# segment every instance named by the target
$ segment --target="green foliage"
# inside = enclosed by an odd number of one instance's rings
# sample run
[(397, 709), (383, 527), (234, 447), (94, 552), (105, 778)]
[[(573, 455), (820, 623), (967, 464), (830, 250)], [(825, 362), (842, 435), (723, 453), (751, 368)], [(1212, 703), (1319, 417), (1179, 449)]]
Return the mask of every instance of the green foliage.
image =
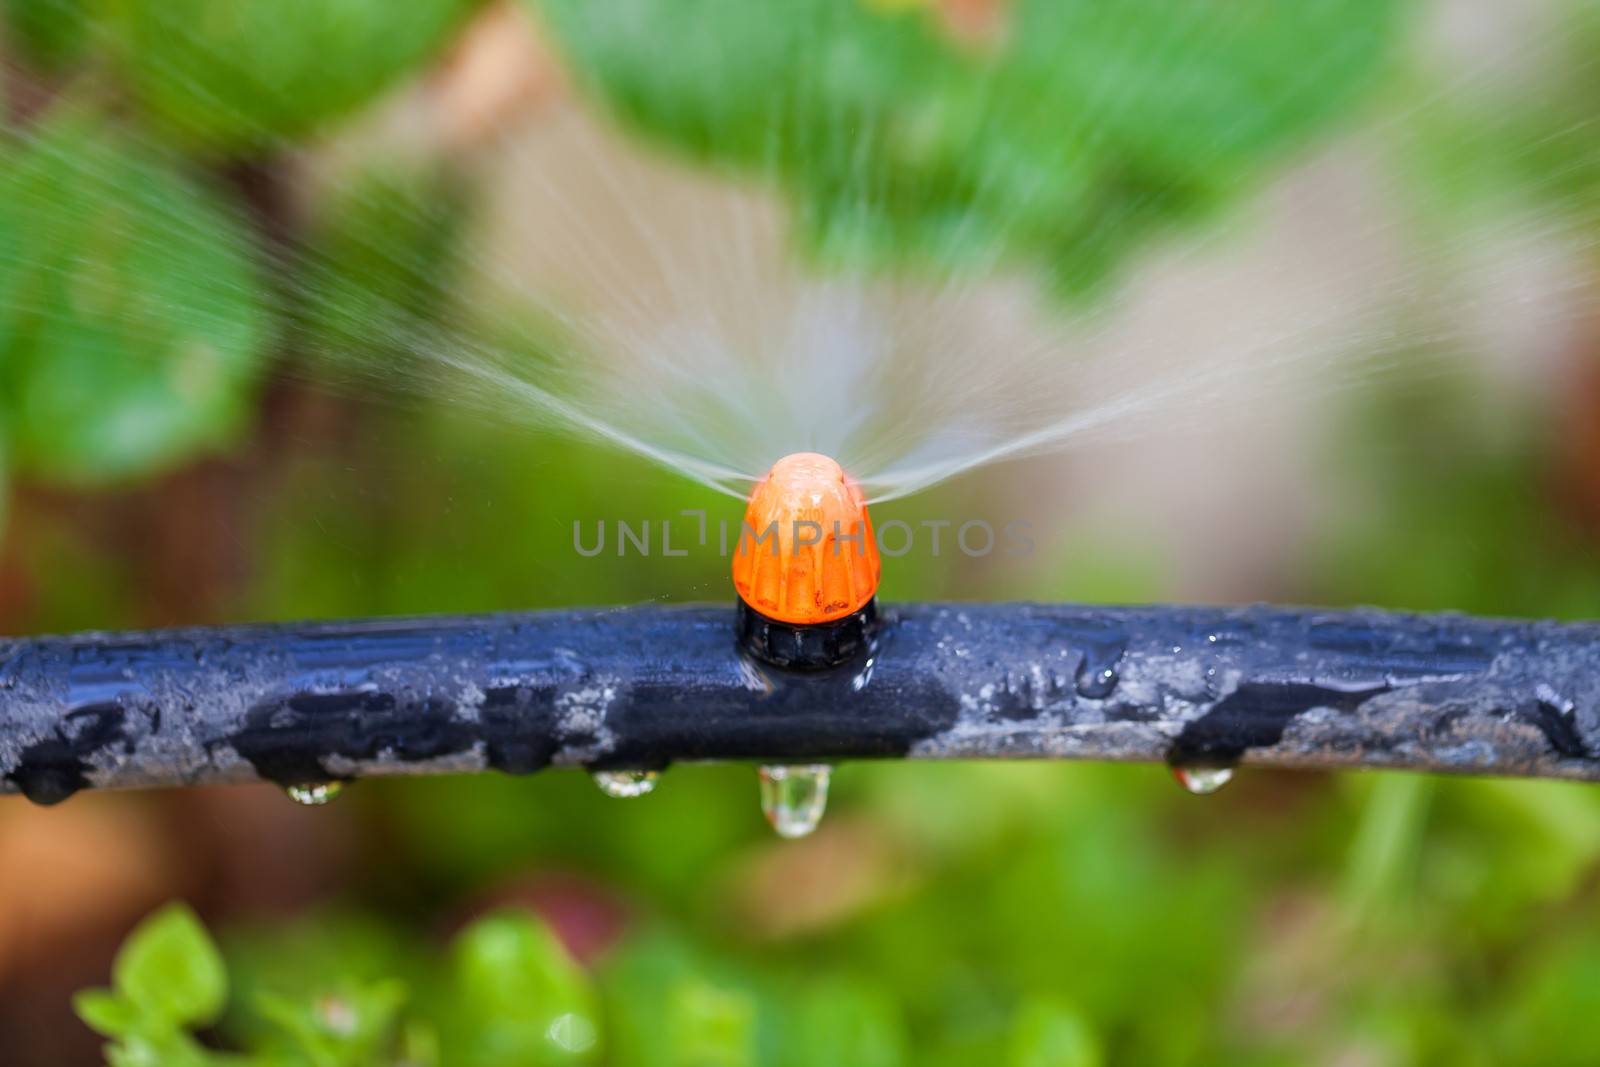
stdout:
[(336, 987), (313, 998), (265, 991), (257, 995), (256, 1007), (263, 1023), (279, 1031), (267, 1037), (261, 1058), (270, 1063), (305, 1064), (309, 1067), (351, 1067), (384, 1062), (392, 1051), (400, 1050), (402, 1055), (427, 1042), (418, 1032), (397, 1030), (400, 1012), (407, 995), (405, 985), (396, 981), (382, 981), (363, 986), (342, 979)]
[[(70, 90), (22, 128), (0, 130), (0, 425), (5, 459), (29, 477), (73, 484), (101, 484), (154, 473), (235, 439), (248, 420), (271, 347), (283, 342), (302, 352), (367, 361), (395, 358), (437, 337), (447, 306), (464, 199), (454, 180), (438, 172), (362, 177), (324, 205), (301, 247), (265, 247), (252, 207), (221, 181), (217, 155), (264, 154), (365, 102), (436, 53), (473, 7), (473, 0), (437, 0), (399, 5), (348, 0), (338, 3), (180, 3), (113, 0), (3, 0), (0, 16), (7, 42), (37, 70), (54, 72)], [(89, 103), (132, 94), (138, 108)], [(164, 132), (177, 152), (160, 150), (151, 132)]]
[(37, 66), (47, 70), (58, 70), (78, 60), (88, 43), (91, 6), (96, 0), (0, 0), (0, 38)]
[(686, 977), (664, 988), (667, 1006), (664, 1029), (656, 1043), (672, 1067), (749, 1067), (756, 1062), (755, 1047), (756, 999), (744, 989), (719, 987), (697, 977)]
[(467, 194), (455, 176), (443, 170), (386, 168), (365, 171), (339, 185), (321, 206), (307, 235), (292, 299), (297, 345), (336, 371), (339, 365), (381, 367), (391, 375), (415, 360), (417, 353), (438, 342), (443, 322), (451, 316), (461, 243), (468, 210)]
[(507, 914), (482, 919), (460, 933), (451, 952), (453, 964), (444, 981), (424, 982), (418, 997), (399, 979), (361, 980), (351, 977), (349, 960), (336, 970), (275, 988), (256, 985), (244, 1052), (217, 1052), (197, 1042), (192, 1032), (216, 1023), (227, 999), (228, 976), (218, 949), (190, 911), (174, 904), (147, 919), (130, 936), (113, 965), (113, 989), (82, 991), (73, 1004), (88, 1025), (114, 1040), (106, 1054), (113, 1067), (358, 1067), (403, 1061), (425, 1067), (441, 1064), (545, 1067), (590, 1062), (598, 1039), (595, 994), (589, 980), (542, 925), (525, 915)]
[(1037, 1000), (1026, 1003), (1018, 1010), (1012, 1034), (1008, 1067), (1100, 1067), (1103, 1061), (1092, 1026), (1081, 1014), (1063, 1005)]
[(415, 0), (399, 5), (376, 0), (81, 0), (0, 0), (0, 27), (22, 55), (42, 70), (61, 71), (86, 61), (115, 67), (153, 128), (171, 136), (180, 147), (211, 153), (255, 153), (306, 133), (363, 105), (435, 55), (481, 0)]
[[(738, 873), (749, 861), (799, 848), (765, 839), (746, 772), (679, 768), (637, 810), (668, 801), (673, 826), (686, 814), (669, 790), (708, 794), (743, 817), (746, 830), (701, 864), (697, 883), (650, 892), (652, 917), (639, 915), (589, 971), (568, 960), (548, 930), (520, 912), (498, 912), (467, 926), (443, 953), (406, 918), (332, 917), (267, 927), (227, 942), (234, 1005), (201, 1060), (179, 1058), (187, 1038), (120, 991), (82, 995), (79, 1013), (122, 1045), (161, 1048), (157, 1062), (213, 1067), (378, 1067), (385, 1064), (624, 1064), (628, 1067), (800, 1067), (811, 1064), (1060, 1067), (1318, 1063), (1351, 1046), (1416, 1064), (1582, 1064), (1594, 1051), (1579, 1022), (1593, 1001), (1594, 921), (1561, 902), (1583, 899), (1583, 872), (1600, 859), (1600, 803), (1581, 785), (1355, 777), (1328, 789), (1304, 778), (1247, 778), (1203, 803), (1178, 793), (1156, 768), (860, 766), (842, 775), (836, 823), (882, 827), (870, 848), (892, 850), (911, 878), (893, 897), (809, 933), (753, 939), (742, 924)], [(551, 774), (511, 783), (510, 793), (472, 797), (477, 782), (423, 783), (427, 803), (453, 802), (452, 823), (472, 825), (498, 803), (526, 812), (552, 806), (594, 840), (486, 838), (478, 845), (557, 866), (628, 864), (645, 875), (672, 859), (659, 833), (624, 834), (625, 813), (576, 775)], [(159, 953), (158, 973), (186, 988), (217, 988), (183, 971), (206, 971), (204, 941), (184, 932)], [(413, 825), (389, 803), (418, 786), (381, 789), (371, 812), (396, 829)], [(818, 870), (842, 878), (861, 858), (833, 844)], [(796, 902), (830, 894), (830, 879), (811, 873)], [(1294, 1026), (1280, 1030), (1271, 1013), (1293, 1010)]]
[(1449, 94), (1410, 114), (1395, 128), (1407, 149), (1401, 156), (1413, 173), (1420, 208), (1435, 215), (1450, 213), (1452, 226), (1459, 226), (1461, 214), (1517, 203), (1525, 211), (1564, 218), (1578, 234), (1592, 234), (1600, 220), (1600, 125), (1595, 116), (1600, 87), (1600, 6), (1580, 1), (1555, 5), (1536, 16), (1551, 21), (1539, 43), (1537, 69), (1517, 79), (1485, 79), (1485, 86), (1466, 81)]
[(28, 472), (77, 483), (137, 475), (227, 440), (245, 419), (260, 370), (267, 330), (251, 248), (245, 235), (215, 195), (91, 111), (62, 104), (24, 139), (0, 145), (0, 389), (14, 462)]
[[(253, 207), (202, 175), (240, 157), (261, 161), (366, 103), (437, 54), (477, 1), (320, 0), (2, 0), (7, 45), (69, 94), (0, 147), (0, 392), (8, 460), (31, 477), (78, 484), (111, 482), (159, 471), (233, 439), (246, 421), (269, 347), (333, 358), (348, 370), (405, 380), (400, 364), (446, 340), (466, 196), (446, 172), (362, 176), (317, 206), (291, 252), (262, 242)], [(583, 75), (633, 123), (717, 166), (775, 172), (794, 198), (802, 236), (823, 261), (838, 263), (1044, 261), (1067, 289), (1093, 285), (1159, 226), (1197, 215), (1357, 97), (1378, 67), (1399, 0), (1317, 0), (1308, 4), (1195, 8), (1165, 0), (1128, 0), (1115, 6), (1018, 2), (998, 42), (957, 41), (926, 10), (893, 10), (856, 0), (808, 0), (767, 10), (726, 0), (696, 0), (689, 8), (647, 0), (592, 5), (550, 0), (544, 14)], [(116, 109), (72, 102), (117, 100)], [(1119, 102), (1101, 107), (1112, 82)]]
[(911, 1062), (908, 1052), (909, 1039), (900, 1008), (886, 991), (858, 978), (840, 978), (818, 982), (794, 997), (795, 1004), (781, 1043), (783, 1051), (777, 1059), (785, 1067), (802, 1067), (823, 1063), (849, 1063), (859, 1067), (900, 1067)]
[(131, 937), (118, 956), (112, 971), (115, 990), (139, 1015), (173, 1027), (203, 1025), (216, 1019), (226, 998), (226, 976), (221, 956), (193, 913), (181, 906), (174, 906), (151, 917)]
[[(114, 989), (80, 992), (73, 1004), (84, 1022), (114, 1040), (107, 1053), (111, 1064), (159, 1063), (200, 1067), (378, 1067), (398, 1055), (415, 1064), (551, 1067), (603, 1062), (642, 1067), (734, 1067), (775, 1061), (787, 1067), (835, 1061), (865, 1067), (894, 1067), (905, 1062), (905, 1039), (895, 1007), (869, 987), (831, 980), (802, 983), (792, 992), (793, 1012), (779, 998), (759, 995), (739, 981), (709, 979), (694, 955), (667, 939), (642, 938), (594, 977), (578, 967), (546, 927), (525, 913), (505, 912), (474, 921), (455, 938), (443, 970), (427, 959), (431, 950), (415, 943), (404, 949), (418, 967), (411, 981), (363, 977), (363, 963), (312, 946), (312, 965), (289, 944), (244, 946), (234, 956), (250, 1000), (249, 1011), (231, 1016), (222, 1025), (241, 1051), (217, 1052), (198, 1045), (191, 1032), (219, 1020), (229, 981), (216, 947), (189, 910), (176, 904), (149, 918), (130, 936), (114, 967)], [(349, 945), (351, 929), (333, 924), (306, 931), (320, 941)]]
[(437, 53), (477, 0), (275, 0), (118, 0), (111, 6), (107, 27), (115, 59), (134, 96), (155, 124), (184, 145), (207, 151), (234, 153), (257, 151), (303, 133), (362, 104)]
[(87, 1024), (114, 1041), (107, 1049), (108, 1062), (115, 1067), (197, 1067), (227, 1061), (214, 1058), (195, 1041), (190, 1030), (210, 1024), (219, 1015), (227, 995), (227, 977), (219, 951), (194, 914), (182, 905), (172, 905), (145, 920), (130, 936), (114, 961), (112, 990), (88, 990), (75, 997), (74, 1007)]
[(1312, 0), (1302, 3), (1195, 4), (1186, 0), (1022, 0), (1001, 6), (1007, 23), (996, 42), (959, 42), (921, 5), (875, 4), (861, 0), (804, 0), (772, 7), (731, 0), (534, 1), (588, 86), (633, 126), (710, 163), (773, 176), (793, 198), (800, 235), (825, 264), (962, 266), (1014, 260), (1044, 266), (1068, 292), (1094, 287), (1154, 233), (1201, 216), (1344, 110), (1376, 78), (1399, 19), (1400, 0)]
[(451, 1062), (495, 1067), (532, 1067), (589, 1061), (598, 1046), (595, 997), (588, 980), (548, 930), (522, 916), (510, 913), (482, 919), (458, 937), (453, 954), (455, 993), (452, 1044), (466, 1051)]
[(1501, 397), (1495, 406), (1485, 403), (1481, 386), (1469, 379), (1433, 376), (1396, 384), (1364, 412), (1343, 453), (1344, 478), (1380, 496), (1384, 506), (1340, 515), (1328, 524), (1316, 553), (1321, 584), (1311, 592), (1315, 598), (1386, 604), (1413, 609), (1589, 618), (1600, 599), (1600, 563), (1578, 525), (1538, 495), (1549, 479), (1541, 463), (1552, 447), (1549, 423), (1534, 417), (1506, 420)]

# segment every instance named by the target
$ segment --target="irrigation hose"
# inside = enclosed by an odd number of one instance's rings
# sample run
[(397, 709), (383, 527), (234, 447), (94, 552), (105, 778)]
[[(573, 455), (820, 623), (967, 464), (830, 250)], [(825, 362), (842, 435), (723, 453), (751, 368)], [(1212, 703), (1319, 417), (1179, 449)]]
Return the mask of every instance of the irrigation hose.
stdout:
[(879, 603), (869, 637), (842, 662), (820, 670), (780, 667), (743, 646), (737, 607), (691, 606), (244, 626), (0, 641), (0, 788), (51, 804), (85, 788), (162, 787), (261, 780), (299, 788), (369, 776), (497, 770), (518, 775), (564, 764), (599, 770), (655, 770), (680, 761), (749, 760), (780, 766), (866, 758), (1160, 760), (1197, 775), (1238, 764), (1302, 768), (1382, 768), (1600, 780), (1600, 624), (1310, 609)]

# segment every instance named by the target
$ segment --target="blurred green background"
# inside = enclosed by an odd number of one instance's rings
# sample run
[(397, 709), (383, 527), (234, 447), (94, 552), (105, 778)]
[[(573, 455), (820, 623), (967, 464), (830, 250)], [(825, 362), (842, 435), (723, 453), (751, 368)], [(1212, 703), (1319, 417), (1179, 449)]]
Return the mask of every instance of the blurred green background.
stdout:
[[(1474, 6), (1374, 0), (1237, 1), (865, 0), (532, 0), (523, 6), (455, 0), (0, 0), (0, 440), (7, 518), (0, 544), (0, 625), (10, 632), (726, 598), (721, 559), (577, 558), (569, 548), (573, 520), (651, 518), (698, 506), (733, 521), (739, 506), (618, 452), (501, 425), (434, 393), (412, 367), (419, 349), (501, 329), (459, 285), (489, 208), (478, 158), (510, 130), (560, 106), (595, 108), (640, 144), (723, 178), (762, 181), (790, 210), (793, 254), (820, 271), (1029, 272), (1067, 309), (1111, 300), (1162, 242), (1230, 232), (1284, 170), (1344, 138), (1382, 147), (1412, 245), (1456, 247), (1486, 219), (1572, 242), (1565, 284), (1592, 293), (1600, 272), (1600, 17), (1592, 4), (1543, 8), (1541, 60), (1502, 78), (1428, 57)], [(361, 783), (328, 809), (301, 810), (269, 788), (79, 797), (54, 810), (0, 802), (0, 1046), (9, 1065), (90, 1063), (163, 1064), (957, 1065), (1596, 1064), (1600, 1050), (1600, 797), (1581, 784), (1249, 773), (1208, 800), (1184, 796), (1158, 767), (848, 765), (815, 836), (780, 843), (761, 822), (751, 767), (674, 767), (647, 799), (611, 801), (579, 773)], [(1600, 334), (1590, 320), (1524, 390), (1402, 328), (1395, 375), (1330, 401), (1330, 428), (1309, 434), (1322, 510), (1255, 571), (1224, 546), (1265, 516), (1240, 513), (1200, 563), (1227, 580), (1189, 581), (1135, 508), (1052, 529), (1026, 563), (994, 569), (916, 555), (887, 568), (886, 597), (1148, 601), (1189, 595), (1583, 618), (1600, 592)], [(1040, 464), (983, 472), (878, 511), (877, 519), (1013, 506)], [(308, 163), (342, 151), (360, 161), (326, 181)], [(372, 126), (422, 133), (366, 147)]]

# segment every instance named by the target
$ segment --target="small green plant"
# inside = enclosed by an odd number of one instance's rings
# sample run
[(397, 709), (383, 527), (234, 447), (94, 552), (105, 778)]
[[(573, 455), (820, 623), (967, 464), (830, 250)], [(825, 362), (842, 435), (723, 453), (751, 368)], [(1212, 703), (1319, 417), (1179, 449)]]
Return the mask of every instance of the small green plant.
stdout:
[(82, 1019), (99, 1032), (115, 1039), (107, 1053), (109, 1062), (120, 1067), (148, 1064), (184, 1065), (213, 1062), (209, 1054), (192, 1036), (191, 1029), (213, 1023), (222, 1011), (227, 996), (227, 976), (220, 953), (193, 913), (183, 906), (172, 906), (146, 920), (132, 935), (117, 956), (113, 969), (113, 988), (82, 991), (73, 1005)]
[[(74, 1008), (89, 1026), (111, 1039), (105, 1054), (111, 1067), (555, 1067), (612, 1063), (629, 1067), (811, 1067), (818, 1064), (901, 1067), (916, 1061), (901, 1007), (871, 983), (829, 974), (782, 982), (740, 971), (660, 933), (631, 938), (592, 972), (579, 966), (542, 922), (524, 912), (504, 912), (479, 919), (461, 931), (442, 955), (414, 944), (370, 951), (387, 937), (368, 924), (310, 930), (310, 943), (279, 930), (269, 945), (242, 946), (234, 984), (221, 951), (188, 907), (175, 903), (150, 916), (131, 934), (114, 963), (113, 987), (78, 993)], [(1007, 1067), (1101, 1067), (1101, 1039), (1087, 1017), (1063, 998), (1035, 997), (1001, 1020), (1001, 1038), (991, 1049)], [(385, 967), (405, 972), (406, 979), (373, 973)], [(301, 969), (309, 964), (322, 972), (309, 981)]]
[(245, 1037), (239, 1050), (219, 1051), (196, 1036), (222, 1021), (229, 997), (229, 975), (220, 951), (192, 911), (176, 903), (149, 917), (132, 933), (114, 961), (112, 988), (83, 991), (74, 1000), (80, 1018), (111, 1041), (105, 1051), (111, 1067), (362, 1067), (380, 1064), (405, 1064), (420, 1067), (443, 1063), (500, 1067), (541, 1067), (590, 1061), (599, 1048), (596, 994), (589, 979), (541, 924), (526, 915), (509, 913), (480, 919), (457, 936), (441, 976), (419, 991), (392, 977), (363, 981), (335, 971), (319, 986), (284, 989), (256, 988), (249, 1004), (235, 1005)]

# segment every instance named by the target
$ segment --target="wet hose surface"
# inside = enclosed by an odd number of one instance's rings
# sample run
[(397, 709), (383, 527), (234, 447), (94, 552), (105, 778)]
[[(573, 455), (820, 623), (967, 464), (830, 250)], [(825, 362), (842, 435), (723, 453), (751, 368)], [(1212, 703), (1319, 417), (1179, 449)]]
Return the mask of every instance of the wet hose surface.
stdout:
[(285, 785), (394, 774), (495, 770), (523, 774), (553, 765), (652, 769), (687, 760), (750, 759), (781, 764), (855, 758), (1053, 758), (1166, 761), (1191, 766), (1373, 767), (1600, 780), (1600, 625), (1287, 608), (1106, 607), (1018, 604), (887, 604), (870, 647), (837, 669), (797, 673), (755, 660), (739, 651), (733, 607), (664, 607), (252, 626), (0, 641), (0, 789), (50, 804), (84, 788), (170, 786), (265, 779)]

